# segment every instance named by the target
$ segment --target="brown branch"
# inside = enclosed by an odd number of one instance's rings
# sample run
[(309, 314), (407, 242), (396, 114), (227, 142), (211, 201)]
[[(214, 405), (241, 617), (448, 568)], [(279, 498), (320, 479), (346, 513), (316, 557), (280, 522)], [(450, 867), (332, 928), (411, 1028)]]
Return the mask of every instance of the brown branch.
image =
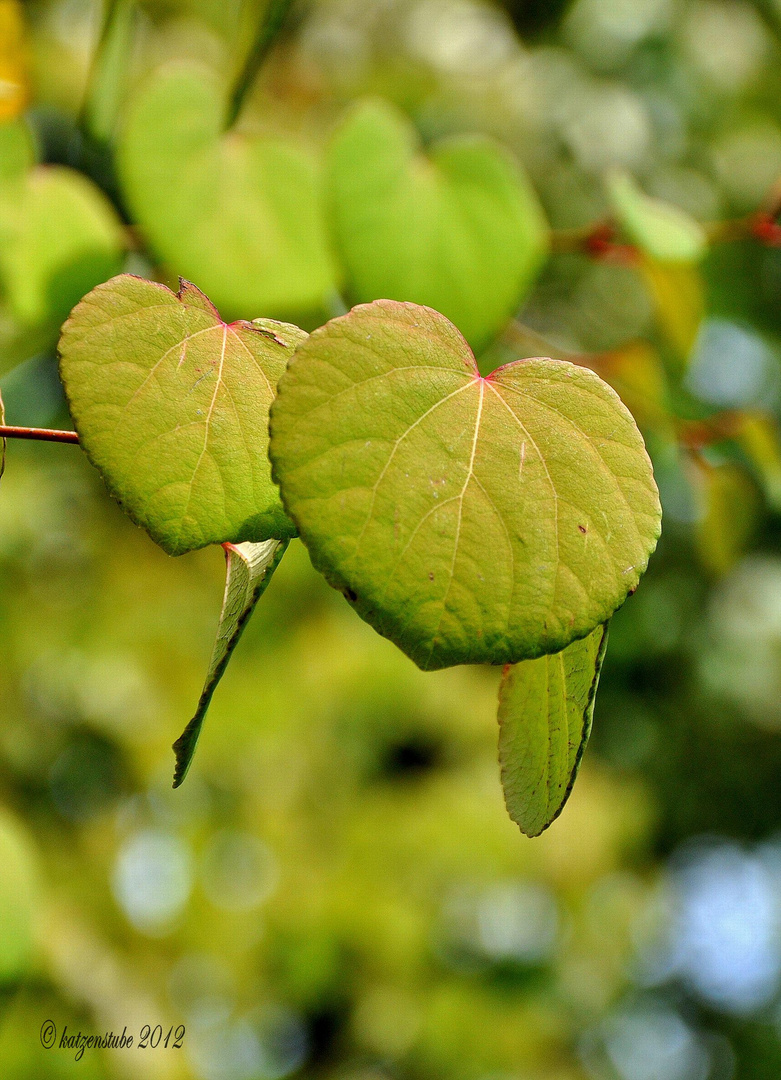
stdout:
[(50, 429), (0, 425), (0, 438), (15, 438), (31, 440), (48, 441), (63, 443), (79, 443), (78, 432)]

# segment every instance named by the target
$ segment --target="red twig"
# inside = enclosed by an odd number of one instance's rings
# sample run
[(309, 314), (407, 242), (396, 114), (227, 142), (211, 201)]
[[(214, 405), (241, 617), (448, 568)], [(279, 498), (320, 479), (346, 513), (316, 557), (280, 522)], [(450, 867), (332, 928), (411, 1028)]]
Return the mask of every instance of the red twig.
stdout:
[(78, 434), (74, 431), (68, 431), (49, 429), (0, 425), (0, 438), (14, 438), (65, 443), (79, 443)]

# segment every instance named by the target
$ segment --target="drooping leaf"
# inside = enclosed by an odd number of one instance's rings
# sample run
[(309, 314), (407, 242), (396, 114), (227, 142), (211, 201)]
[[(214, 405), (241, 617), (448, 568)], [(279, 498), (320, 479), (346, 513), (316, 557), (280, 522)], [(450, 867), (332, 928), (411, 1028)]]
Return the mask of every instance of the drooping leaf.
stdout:
[(0, 283), (10, 312), (20, 323), (30, 327), (59, 323), (83, 293), (120, 269), (125, 243), (121, 223), (105, 197), (87, 178), (68, 168), (57, 166), (37, 167), (24, 172), (31, 146), (22, 129), (16, 128), (16, 134), (7, 138), (13, 161), (0, 169)]
[(176, 758), (173, 787), (178, 787), (184, 780), (192, 760), (203, 723), (214, 692), (225, 670), (241, 635), (260, 597), (265, 590), (288, 545), (288, 541), (269, 540), (262, 543), (225, 544), (227, 570), (225, 590), (214, 649), (201, 696), (194, 716), (173, 746)]
[(609, 175), (607, 182), (608, 192), (615, 215), (628, 238), (650, 257), (661, 262), (682, 263), (695, 263), (703, 257), (707, 249), (707, 236), (702, 226), (681, 208), (647, 195), (642, 191), (630, 175), (622, 172), (616, 172)]
[(513, 662), (560, 650), (607, 619), (637, 584), (659, 535), (661, 510), (649, 460), (634, 421), (613, 390), (589, 370), (562, 361), (534, 359), (507, 364), (483, 380), (465, 340), (443, 315), (413, 304), (379, 301), (357, 308), (314, 332), (296, 353), (281, 381), (271, 413), (271, 458), (284, 503), (317, 566), (377, 631), (393, 641), (424, 669), (474, 662)]
[(607, 644), (608, 628), (606, 623), (560, 652), (508, 666), (503, 673), (499, 698), (499, 756), (502, 782), (508, 813), (526, 835), (533, 837), (543, 832), (560, 813), (571, 792), (591, 730), (596, 692)]
[(249, 312), (289, 316), (322, 309), (334, 286), (334, 269), (327, 244), (318, 173), (313, 157), (297, 144), (276, 137), (222, 134), (225, 103), (215, 78), (200, 67), (180, 66), (154, 77), (132, 104), (120, 150), (120, 171), (125, 195), (139, 225), (156, 252), (176, 273), (198, 282), (223, 312), (232, 317)]
[(410, 122), (387, 103), (369, 101), (355, 109), (337, 133), (330, 152), (330, 189), (336, 239), (348, 273), (350, 297), (357, 302), (386, 298), (429, 305), (453, 321), (476, 350), (488, 343), (514, 314), (541, 265), (547, 250), (547, 228), (536, 196), (517, 164), (501, 147), (484, 138), (461, 138), (442, 141), (425, 157), (419, 151), (417, 138)]
[(63, 328), (60, 344), (61, 374), (81, 444), (124, 509), (170, 554), (175, 555), (213, 543), (286, 539), (296, 532), (282, 509), (267, 460), (267, 416), (278, 378), (295, 346), (307, 336), (295, 326), (270, 321), (225, 323), (204, 293), (185, 281), (176, 295), (164, 286), (123, 274), (91, 291), (78, 305)]

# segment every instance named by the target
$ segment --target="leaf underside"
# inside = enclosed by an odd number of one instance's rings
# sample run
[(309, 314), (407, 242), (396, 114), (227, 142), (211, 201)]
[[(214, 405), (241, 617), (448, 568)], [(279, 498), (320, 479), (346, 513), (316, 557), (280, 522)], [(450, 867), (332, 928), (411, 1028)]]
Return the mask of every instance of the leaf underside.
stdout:
[(173, 746), (176, 759), (173, 787), (178, 787), (184, 780), (191, 763), (204, 720), (212, 697), (243, 631), (260, 597), (265, 590), (290, 541), (270, 540), (262, 543), (225, 544), (226, 562), (226, 585), (214, 649), (201, 696), (195, 714)]
[(487, 344), (515, 313), (546, 257), (549, 232), (535, 192), (515, 161), (502, 147), (483, 137), (464, 137), (440, 141), (426, 157), (419, 152), (416, 131), (404, 115), (385, 102), (370, 101), (357, 105), (336, 134), (329, 155), (329, 191), (337, 244), (348, 275), (348, 289), (354, 302), (371, 301), (380, 297), (429, 305), (455, 323), (475, 350)]
[(526, 835), (533, 837), (544, 831), (560, 813), (571, 792), (591, 730), (596, 692), (607, 644), (608, 628), (606, 623), (560, 652), (510, 666), (504, 671), (499, 694), (499, 756), (502, 782), (508, 813)]
[(285, 507), (295, 522), (316, 566), (378, 632), (392, 640), (425, 670), (461, 663), (512, 663), (562, 649), (608, 619), (637, 584), (659, 535), (661, 510), (649, 460), (634, 421), (613, 390), (590, 371), (562, 361), (534, 359), (512, 363), (481, 379), (466, 341), (441, 314), (412, 304), (381, 301), (359, 307), (314, 332), (298, 349), (280, 383), (272, 409), (270, 455)]
[(296, 345), (307, 336), (296, 327), (267, 320), (226, 324), (202, 292), (184, 281), (177, 295), (162, 285), (123, 274), (92, 290), (73, 311), (60, 338), (60, 372), (82, 446), (128, 514), (169, 554), (175, 555), (213, 543), (284, 539), (295, 535), (295, 528), (285, 514), (269, 472), (267, 417), (278, 379)]

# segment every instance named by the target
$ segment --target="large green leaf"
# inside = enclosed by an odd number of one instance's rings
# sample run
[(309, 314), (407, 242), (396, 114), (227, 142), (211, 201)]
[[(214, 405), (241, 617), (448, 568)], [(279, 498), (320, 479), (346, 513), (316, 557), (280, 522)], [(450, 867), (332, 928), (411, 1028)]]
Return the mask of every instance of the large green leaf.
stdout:
[(121, 265), (125, 241), (121, 223), (103, 194), (84, 176), (61, 166), (41, 166), (28, 170), (30, 145), (22, 129), (14, 125), (0, 143), (0, 152), (7, 148), (9, 157), (0, 171), (0, 288), (10, 313), (22, 324), (32, 327), (60, 322), (83, 293), (118, 271)]
[(285, 539), (296, 533), (282, 509), (269, 469), (267, 415), (278, 379), (293, 349), (307, 335), (296, 327), (267, 320), (226, 324), (208, 299), (197, 288), (183, 281), (178, 295), (161, 285), (123, 274), (91, 291), (73, 311), (60, 336), (61, 375), (82, 446), (126, 511), (169, 553), (175, 555), (212, 543)]
[(312, 156), (296, 144), (274, 136), (221, 135), (225, 106), (217, 81), (200, 67), (180, 66), (157, 75), (132, 104), (120, 151), (120, 166), (124, 192), (137, 221), (153, 248), (175, 273), (197, 281), (230, 318), (250, 312), (289, 316), (322, 309), (334, 287), (334, 271), (326, 240), (318, 174)]
[(707, 236), (702, 226), (681, 208), (649, 196), (642, 191), (630, 175), (620, 172), (609, 174), (607, 182), (608, 192), (616, 217), (629, 238), (647, 255), (662, 262), (681, 263), (691, 263), (699, 261), (705, 254), (708, 245)]
[(467, 662), (512, 663), (559, 650), (605, 621), (638, 583), (659, 534), (661, 513), (650, 462), (634, 421), (614, 391), (589, 370), (561, 361), (537, 359), (514, 362), (481, 379), (466, 341), (441, 314), (412, 304), (381, 301), (363, 306), (315, 331), (296, 353), (281, 381), (271, 413), (271, 457), (286, 509), (293, 518), (316, 566), (345, 594), (361, 616), (426, 669)]
[(417, 139), (410, 121), (386, 103), (370, 101), (358, 106), (335, 136), (330, 155), (330, 189), (337, 241), (348, 272), (351, 298), (359, 303), (383, 297), (429, 305), (453, 321), (475, 349), (484, 346), (516, 312), (547, 251), (547, 229), (537, 198), (519, 167), (503, 149), (485, 138), (456, 138), (438, 143), (427, 158), (418, 152)]
[(237, 545), (225, 544), (227, 570), (225, 591), (215, 644), (205, 683), (195, 714), (173, 746), (176, 758), (173, 787), (177, 787), (183, 782), (192, 760), (200, 733), (211, 699), (254, 608), (266, 588), (288, 545), (288, 541), (270, 540), (259, 544), (244, 543)]
[(538, 836), (559, 815), (571, 792), (590, 733), (597, 687), (607, 643), (607, 628), (605, 624), (560, 652), (506, 667), (502, 678), (499, 700), (499, 754), (502, 782), (509, 815), (528, 836)]

